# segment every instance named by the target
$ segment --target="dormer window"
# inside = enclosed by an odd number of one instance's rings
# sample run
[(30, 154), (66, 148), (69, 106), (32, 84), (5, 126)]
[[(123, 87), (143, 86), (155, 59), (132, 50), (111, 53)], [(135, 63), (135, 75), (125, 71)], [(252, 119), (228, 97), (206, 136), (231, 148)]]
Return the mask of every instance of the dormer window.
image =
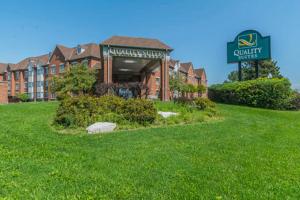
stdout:
[(76, 49), (77, 49), (77, 55), (78, 55), (84, 52), (86, 50), (82, 48), (81, 45), (78, 45)]

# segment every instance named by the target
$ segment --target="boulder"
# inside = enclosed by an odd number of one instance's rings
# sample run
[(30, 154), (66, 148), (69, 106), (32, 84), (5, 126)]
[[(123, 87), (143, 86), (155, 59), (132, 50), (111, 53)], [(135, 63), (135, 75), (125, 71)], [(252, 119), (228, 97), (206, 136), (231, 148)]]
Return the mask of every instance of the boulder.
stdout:
[(117, 125), (115, 123), (105, 122), (99, 122), (95, 123), (86, 128), (86, 129), (88, 133), (89, 134), (104, 133), (111, 132), (115, 129)]
[(179, 114), (178, 113), (172, 112), (166, 112), (158, 111), (158, 115), (159, 113), (163, 118), (167, 118), (171, 116), (175, 116)]

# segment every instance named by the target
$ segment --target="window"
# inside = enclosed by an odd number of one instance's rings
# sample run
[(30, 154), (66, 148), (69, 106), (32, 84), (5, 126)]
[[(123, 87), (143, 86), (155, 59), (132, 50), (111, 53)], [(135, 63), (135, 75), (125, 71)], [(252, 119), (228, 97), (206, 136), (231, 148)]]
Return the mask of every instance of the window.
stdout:
[(160, 90), (156, 90), (156, 95), (158, 98), (160, 94)]
[(64, 73), (65, 71), (65, 65), (64, 64), (60, 64), (60, 68), (59, 71), (60, 73)]
[(51, 67), (51, 74), (56, 74), (56, 67), (57, 66), (53, 65)]
[(15, 77), (14, 77), (17, 82), (19, 79), (19, 74), (20, 74), (17, 70), (14, 74)]
[(37, 97), (38, 99), (43, 98), (43, 93), (41, 92), (37, 92)]
[(40, 66), (37, 70), (37, 74), (39, 75), (43, 75), (44, 73), (44, 69), (41, 67)]
[(160, 77), (156, 77), (156, 85), (160, 85)]
[(3, 76), (3, 81), (7, 81), (7, 73), (5, 72)]
[(33, 86), (33, 82), (29, 82), (28, 85), (29, 88), (32, 88)]
[(19, 88), (19, 83), (16, 83), (15, 86), (15, 90), (18, 91), (19, 91), (20, 87)]
[(28, 71), (25, 71), (24, 74), (24, 78), (27, 82), (28, 78)]
[(37, 87), (43, 87), (43, 81), (37, 81)]
[(48, 88), (48, 81), (46, 79), (45, 83), (45, 87)]
[(11, 79), (11, 72), (8, 72), (7, 79), (9, 82)]
[(47, 76), (49, 72), (48, 67), (45, 67), (44, 72), (46, 76)]
[(78, 64), (79, 63), (75, 61), (70, 64), (73, 66), (74, 66)]

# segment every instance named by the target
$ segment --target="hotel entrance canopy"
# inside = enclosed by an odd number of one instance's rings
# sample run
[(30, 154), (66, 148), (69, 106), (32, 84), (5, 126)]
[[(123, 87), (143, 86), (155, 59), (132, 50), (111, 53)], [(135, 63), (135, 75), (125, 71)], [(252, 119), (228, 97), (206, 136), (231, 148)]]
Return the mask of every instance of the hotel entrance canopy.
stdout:
[(100, 43), (101, 49), (101, 54), (103, 66), (103, 77), (104, 83), (110, 83), (118, 81), (138, 81), (147, 84), (147, 76), (156, 68), (160, 67), (160, 78), (161, 82), (160, 86), (161, 92), (161, 96), (162, 100), (169, 100), (169, 67), (170, 53), (173, 49), (159, 40), (155, 39), (142, 38), (130, 37), (118, 36), (114, 36)]

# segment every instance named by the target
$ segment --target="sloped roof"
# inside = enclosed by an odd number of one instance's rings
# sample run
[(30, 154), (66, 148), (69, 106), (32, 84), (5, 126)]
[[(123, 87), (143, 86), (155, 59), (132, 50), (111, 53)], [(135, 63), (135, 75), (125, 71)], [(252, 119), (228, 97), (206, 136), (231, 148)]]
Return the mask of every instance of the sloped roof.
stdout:
[(177, 62), (178, 64), (179, 60), (175, 60), (171, 59), (170, 58), (169, 65), (174, 68), (176, 64)]
[(193, 65), (192, 62), (189, 62), (185, 63), (180, 63), (179, 71), (186, 73), (188, 73), (189, 69), (192, 67), (193, 69)]
[(66, 47), (62, 45), (57, 45), (56, 47), (59, 49), (67, 61), (69, 58), (70, 58), (73, 50), (72, 48)]
[(195, 74), (199, 77), (202, 77), (203, 74), (205, 74), (205, 69), (203, 68), (198, 68), (200, 69), (196, 69), (194, 70)]
[(80, 47), (85, 50), (81, 53), (79, 54), (77, 54), (77, 47), (70, 48), (62, 45), (57, 45), (57, 47), (61, 52), (67, 61), (68, 60), (73, 60), (80, 59), (88, 57), (91, 57), (100, 58), (100, 46), (94, 43), (88, 43), (90, 44), (86, 44), (80, 45)]
[(5, 71), (8, 65), (7, 63), (0, 63), (0, 74), (3, 74)]
[(27, 68), (30, 63), (37, 64), (45, 65), (47, 64), (49, 59), (49, 55), (47, 54), (43, 55), (34, 57), (29, 57), (24, 59), (18, 63), (16, 64), (10, 64), (11, 70), (13, 71), (18, 70), (22, 70), (27, 69)]
[(101, 45), (123, 46), (130, 47), (139, 47), (155, 49), (162, 49), (173, 50), (171, 47), (156, 39), (145, 38), (135, 37), (118, 36), (114, 36), (102, 42)]

